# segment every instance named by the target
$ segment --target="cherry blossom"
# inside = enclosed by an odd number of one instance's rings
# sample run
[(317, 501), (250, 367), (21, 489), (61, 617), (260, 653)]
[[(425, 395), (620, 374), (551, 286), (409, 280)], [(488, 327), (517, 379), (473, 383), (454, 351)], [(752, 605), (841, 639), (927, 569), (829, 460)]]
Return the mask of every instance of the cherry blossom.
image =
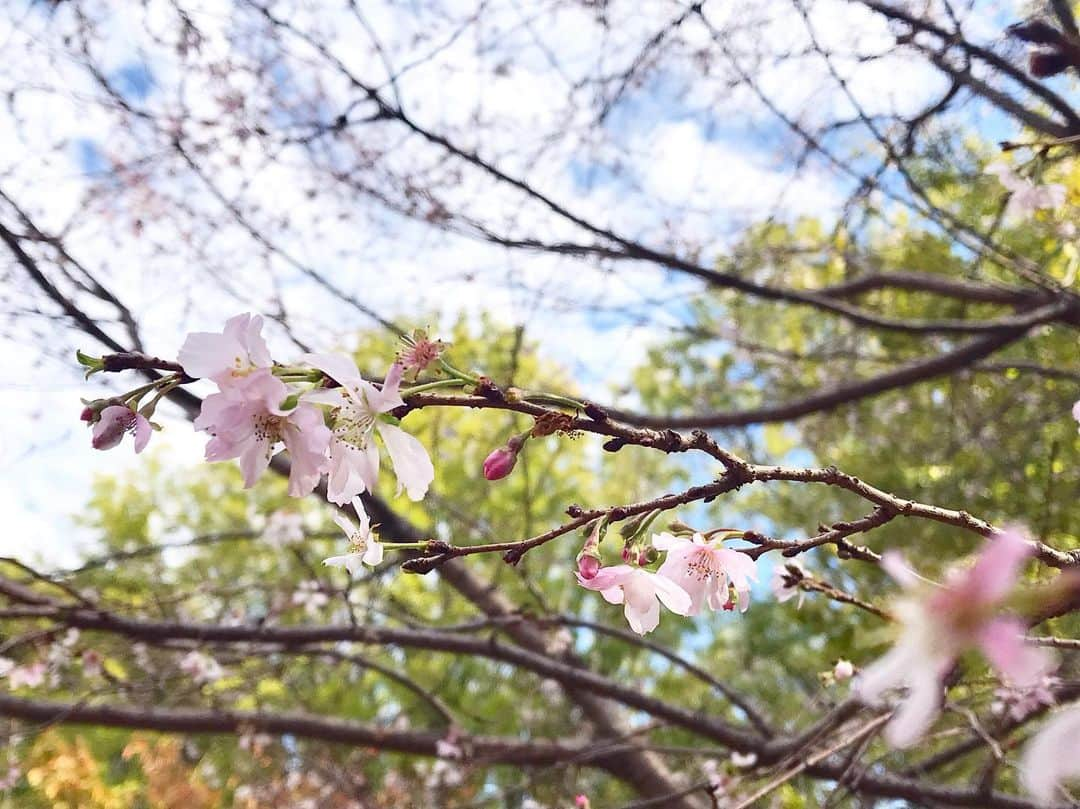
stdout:
[(706, 759), (702, 764), (702, 770), (706, 778), (710, 792), (717, 800), (722, 799), (727, 797), (734, 780), (729, 774), (720, 770), (718, 762), (713, 759)]
[(150, 423), (142, 414), (125, 405), (111, 405), (102, 410), (92, 432), (92, 448), (100, 450), (107, 450), (118, 446), (125, 435), (131, 432), (134, 436), (134, 448), (136, 453), (140, 453), (147, 445), (153, 432)]
[(1053, 691), (1061, 682), (1059, 678), (1047, 675), (1043, 677), (1036, 685), (1022, 688), (1010, 685), (1006, 685), (994, 691), (995, 699), (990, 708), (992, 714), (999, 716), (1007, 713), (1013, 720), (1020, 722), (1044, 706), (1052, 706), (1057, 702)]
[(340, 388), (320, 390), (304, 395), (307, 401), (329, 405), (335, 408), (332, 439), (329, 446), (330, 460), (328, 484), (328, 500), (342, 506), (361, 493), (374, 490), (378, 476), (380, 458), (373, 434), (377, 431), (386, 447), (398, 481), (398, 494), (403, 487), (411, 500), (418, 501), (423, 499), (434, 477), (434, 469), (426, 450), (420, 442), (396, 425), (388, 423), (381, 415), (403, 405), (399, 390), (403, 369), (399, 363), (391, 365), (381, 389), (362, 378), (353, 360), (343, 355), (325, 354), (307, 354), (303, 360), (340, 384)]
[(770, 586), (774, 596), (778, 602), (783, 603), (798, 595), (797, 609), (802, 607), (806, 592), (797, 584), (807, 574), (801, 564), (796, 561), (792, 561), (782, 565), (777, 565), (773, 570)]
[(624, 564), (601, 568), (592, 579), (587, 579), (578, 574), (578, 583), (587, 589), (599, 591), (605, 600), (613, 604), (624, 604), (624, 614), (632, 630), (640, 635), (650, 632), (658, 626), (660, 617), (659, 603), (663, 603), (670, 611), (680, 615), (689, 615), (692, 604), (691, 596), (677, 584), (662, 576), (643, 569)]
[(447, 348), (447, 344), (440, 340), (431, 340), (424, 331), (418, 330), (405, 339), (406, 346), (399, 354), (398, 360), (410, 378), (415, 378), (417, 374), (427, 369), (432, 363), (436, 362)]
[(691, 597), (690, 615), (697, 615), (706, 603), (711, 610), (730, 609), (735, 605), (730, 591), (735, 590), (740, 610), (745, 612), (749, 605), (751, 581), (757, 580), (755, 561), (747, 555), (723, 546), (721, 540), (707, 540), (701, 533), (695, 533), (692, 539), (661, 533), (653, 536), (652, 543), (655, 548), (668, 553), (657, 574), (674, 582)]
[(324, 592), (321, 584), (317, 581), (304, 581), (299, 583), (297, 588), (291, 596), (291, 603), (295, 606), (303, 606), (308, 615), (316, 615), (319, 609), (329, 604), (329, 596)]
[(1078, 422), (1078, 429), (1080, 429), (1080, 400), (1076, 401), (1072, 408), (1072, 415), (1074, 419)]
[(223, 387), (256, 369), (269, 368), (272, 364), (271, 356), (261, 333), (263, 321), (260, 316), (243, 313), (227, 320), (223, 333), (196, 332), (188, 335), (178, 354), (178, 361), (189, 376), (210, 378)]
[(1048, 672), (1053, 662), (1047, 651), (1024, 644), (1024, 626), (1018, 618), (997, 615), (1000, 607), (1012, 589), (1023, 561), (1032, 553), (1032, 547), (1017, 530), (1007, 530), (988, 542), (975, 563), (967, 569), (953, 569), (942, 586), (921, 579), (892, 552), (885, 553), (882, 566), (911, 594), (897, 604), (895, 612), (902, 626), (902, 635), (892, 650), (864, 671), (855, 683), (855, 695), (867, 702), (876, 701), (887, 689), (904, 685), (909, 693), (885, 731), (886, 738), (894, 747), (908, 747), (922, 736), (940, 711), (943, 679), (964, 649), (979, 647), (1001, 675), (1018, 688), (1035, 686)]
[(220, 664), (211, 657), (197, 650), (192, 650), (180, 660), (179, 666), (180, 670), (192, 678), (196, 683), (201, 684), (213, 682), (224, 676), (224, 670)]
[(1051, 805), (1061, 800), (1060, 789), (1063, 782), (1073, 778), (1080, 778), (1080, 713), (1080, 703), (1055, 714), (1025, 748), (1019, 766), (1022, 781), (1026, 789), (1041, 803)]
[(8, 672), (9, 689), (13, 690), (24, 687), (33, 688), (40, 686), (44, 682), (47, 671), (47, 665), (42, 661), (37, 661), (31, 664), (15, 667)]
[(303, 516), (296, 511), (275, 511), (269, 518), (263, 531), (263, 537), (270, 545), (281, 548), (302, 542), (304, 538), (304, 525)]
[(294, 497), (306, 495), (314, 489), (327, 465), (326, 452), (331, 436), (318, 407), (302, 403), (287, 411), (281, 405), (289, 395), (288, 387), (267, 369), (257, 369), (206, 398), (194, 423), (195, 428), (212, 434), (205, 453), (207, 461), (221, 461), (238, 457), (246, 488), (251, 487), (265, 470), (282, 442), (290, 454), (289, 494)]
[(341, 513), (334, 513), (333, 518), (349, 539), (351, 550), (348, 554), (327, 558), (323, 562), (324, 566), (343, 567), (353, 576), (361, 569), (363, 564), (374, 567), (383, 561), (383, 547), (372, 530), (369, 518), (358, 496), (352, 499), (352, 505), (358, 519), (358, 525), (354, 523)]
[(463, 752), (460, 746), (456, 742), (456, 738), (452, 735), (444, 739), (440, 739), (436, 741), (436, 755), (441, 758), (456, 759), (461, 759), (463, 756)]
[(986, 167), (985, 172), (997, 177), (999, 181), (1010, 193), (1005, 213), (1010, 216), (1026, 218), (1039, 209), (1052, 209), (1062, 207), (1066, 198), (1066, 188), (1060, 184), (1038, 185), (1031, 181), (1016, 174), (1011, 167), (1002, 163), (995, 163)]
[(736, 752), (731, 753), (730, 760), (733, 766), (740, 769), (747, 769), (753, 767), (757, 762), (758, 757), (754, 752), (746, 753)]

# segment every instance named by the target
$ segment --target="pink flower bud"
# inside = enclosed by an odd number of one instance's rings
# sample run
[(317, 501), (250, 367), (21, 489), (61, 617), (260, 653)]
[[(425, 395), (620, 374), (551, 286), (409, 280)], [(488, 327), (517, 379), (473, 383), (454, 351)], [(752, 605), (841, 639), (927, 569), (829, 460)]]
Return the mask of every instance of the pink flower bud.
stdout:
[(582, 554), (577, 558), (578, 574), (583, 579), (590, 580), (594, 578), (600, 570), (601, 564), (600, 560), (596, 557), (591, 555)]
[(499, 480), (509, 475), (516, 463), (517, 455), (506, 447), (500, 447), (489, 454), (483, 463), (483, 476), (490, 481)]
[(590, 809), (591, 805), (589, 798), (585, 794), (580, 794), (575, 797), (575, 806), (579, 809)]
[(637, 562), (638, 566), (646, 566), (656, 561), (658, 557), (658, 552), (650, 545), (641, 548), (638, 553)]
[(83, 408), (79, 419), (85, 422), (89, 422), (93, 421), (95, 415), (94, 411), (91, 407), (87, 406)]
[(483, 476), (490, 481), (498, 480), (507, 477), (515, 466), (518, 454), (524, 445), (527, 436), (518, 435), (511, 437), (505, 446), (493, 450), (483, 462)]
[(845, 659), (839, 659), (834, 666), (833, 674), (836, 681), (844, 681), (850, 679), (854, 674), (854, 665), (849, 661)]

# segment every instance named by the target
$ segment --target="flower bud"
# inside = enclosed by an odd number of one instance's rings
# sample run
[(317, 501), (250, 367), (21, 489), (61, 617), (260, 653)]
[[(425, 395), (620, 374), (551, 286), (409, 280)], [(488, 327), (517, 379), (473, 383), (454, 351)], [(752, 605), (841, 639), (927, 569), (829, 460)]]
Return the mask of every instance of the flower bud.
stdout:
[(659, 556), (659, 552), (653, 546), (649, 545), (639, 549), (637, 563), (640, 566), (646, 566), (656, 561)]
[(600, 569), (601, 565), (600, 559), (592, 555), (583, 553), (578, 556), (577, 561), (578, 574), (582, 579), (589, 580), (594, 579)]
[(134, 413), (128, 416), (120, 412), (122, 408), (116, 407), (114, 413), (109, 414), (110, 418), (103, 418), (99, 421), (92, 434), (91, 444), (94, 449), (103, 450), (110, 449), (118, 445), (123, 437), (133, 425), (134, 419)]
[(591, 809), (591, 803), (588, 797), (584, 794), (578, 794), (575, 798), (575, 807), (578, 809)]
[(854, 674), (854, 665), (849, 661), (845, 659), (839, 659), (835, 664), (833, 672), (834, 679), (838, 682), (844, 681), (850, 679)]
[(599, 546), (607, 529), (607, 517), (602, 517), (592, 521), (589, 525), (589, 531), (583, 546), (576, 559), (580, 578), (588, 580), (595, 577), (602, 565)]
[(93, 422), (95, 415), (95, 411), (91, 407), (87, 406), (83, 408), (83, 409), (80, 415), (80, 420), (87, 422)]
[(483, 463), (483, 476), (490, 481), (498, 480), (507, 477), (515, 466), (518, 454), (524, 445), (527, 434), (512, 436), (505, 446), (493, 450), (486, 458)]

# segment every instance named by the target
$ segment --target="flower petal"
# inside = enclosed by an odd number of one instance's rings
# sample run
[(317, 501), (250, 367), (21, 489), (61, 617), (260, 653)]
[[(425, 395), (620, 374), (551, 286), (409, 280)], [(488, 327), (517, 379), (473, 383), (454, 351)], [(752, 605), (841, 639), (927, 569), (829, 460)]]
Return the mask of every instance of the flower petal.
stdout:
[(396, 426), (380, 422), (377, 427), (386, 446), (399, 483), (398, 492), (403, 486), (411, 500), (418, 501), (423, 499), (434, 477), (434, 469), (426, 449), (416, 438)]
[(138, 412), (135, 416), (134, 429), (134, 449), (137, 454), (141, 452), (147, 445), (151, 437), (153, 430), (148, 420)]
[(894, 550), (887, 550), (882, 554), (881, 567), (899, 584), (906, 589), (910, 589), (918, 585), (920, 580), (918, 575), (913, 571), (902, 554)]
[(667, 532), (652, 534), (652, 545), (657, 549), (663, 551), (669, 551), (684, 544), (691, 544), (691, 542), (683, 537), (677, 537)]
[(908, 680), (909, 692), (885, 730), (885, 738), (895, 748), (908, 748), (923, 736), (939, 713), (942, 696), (942, 686), (933, 666), (922, 664), (908, 671)]
[(1076, 755), (1080, 747), (1080, 705), (1074, 705), (1067, 709), (1056, 713), (1026, 747), (1022, 755), (1019, 766), (1021, 780), (1025, 787), (1040, 803), (1048, 805), (1060, 800), (1060, 784), (1071, 777), (1080, 776), (1080, 755)]
[(978, 644), (986, 656), (998, 671), (1014, 686), (1020, 688), (1030, 688), (1035, 686), (1053, 669), (1053, 659), (1047, 650), (1027, 645), (1024, 641), (1025, 627), (1020, 620), (1013, 618), (998, 618), (989, 622), (979, 633)]
[(580, 585), (587, 589), (599, 591), (621, 587), (633, 573), (634, 569), (627, 565), (616, 565), (601, 568), (592, 579), (583, 579), (578, 575)]
[(1034, 552), (1034, 548), (1019, 529), (1011, 527), (997, 535), (987, 543), (977, 560), (964, 577), (964, 588), (969, 597), (981, 604), (993, 604), (1005, 597), (1014, 586), (1022, 564)]
[(373, 567), (378, 565), (383, 561), (384, 553), (383, 545), (372, 536), (368, 541), (368, 546), (363, 554), (362, 559), (363, 563)]
[(368, 388), (367, 393), (368, 404), (375, 412), (384, 413), (405, 404), (400, 395), (399, 390), (404, 368), (400, 363), (393, 363), (388, 370), (383, 382), (381, 389), (375, 389), (373, 385)]
[(659, 575), (652, 575), (652, 581), (656, 595), (660, 601), (673, 613), (681, 615), (689, 615), (692, 604), (692, 597), (686, 590), (675, 583)]
[(309, 353), (301, 356), (300, 362), (312, 366), (321, 371), (343, 386), (348, 388), (362, 381), (362, 376), (354, 360), (345, 354), (317, 353)]

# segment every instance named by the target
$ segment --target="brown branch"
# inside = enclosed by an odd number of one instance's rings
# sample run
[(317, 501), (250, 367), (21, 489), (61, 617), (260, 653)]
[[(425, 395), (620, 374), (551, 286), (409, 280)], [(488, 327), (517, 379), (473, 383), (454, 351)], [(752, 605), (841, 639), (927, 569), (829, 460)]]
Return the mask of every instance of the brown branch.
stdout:
[(887, 372), (856, 382), (834, 386), (788, 403), (747, 409), (682, 416), (664, 417), (612, 409), (610, 414), (630, 424), (660, 428), (682, 429), (694, 427), (707, 429), (791, 421), (820, 412), (827, 412), (841, 406), (956, 372), (1022, 338), (1030, 328), (1060, 318), (1068, 308), (1067, 304), (1056, 303), (1029, 313), (1010, 330), (993, 333), (973, 339), (948, 352), (930, 358), (913, 360)]
[[(67, 724), (139, 729), (178, 733), (241, 734), (251, 732), (284, 735), (386, 751), (436, 757), (438, 741), (446, 737), (445, 731), (433, 732), (399, 730), (351, 721), (300, 713), (241, 712), (221, 709), (203, 710), (183, 708), (135, 707), (40, 701), (0, 694), (0, 716), (47, 724)], [(573, 760), (588, 763), (591, 758), (587, 748), (554, 742), (521, 741), (516, 739), (462, 735), (457, 743), (470, 756), (494, 763), (542, 766)]]
[(850, 280), (821, 289), (818, 293), (831, 297), (849, 297), (883, 289), (900, 289), (910, 291), (932, 292), (939, 295), (977, 302), (993, 303), (1007, 305), (1028, 305), (1039, 299), (1037, 290), (993, 284), (986, 284), (924, 272), (894, 271), (884, 271), (864, 274)]

